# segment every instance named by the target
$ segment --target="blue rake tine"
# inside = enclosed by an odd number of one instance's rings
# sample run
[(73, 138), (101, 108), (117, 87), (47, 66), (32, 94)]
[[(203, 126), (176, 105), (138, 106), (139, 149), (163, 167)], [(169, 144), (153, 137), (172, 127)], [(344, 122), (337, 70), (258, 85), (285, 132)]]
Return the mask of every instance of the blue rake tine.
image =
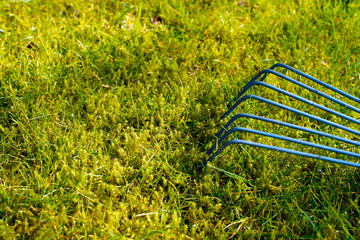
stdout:
[(215, 157), (219, 155), (226, 147), (232, 144), (250, 145), (251, 146), (272, 150), (279, 152), (289, 153), (290, 154), (297, 155), (310, 158), (323, 160), (326, 161), (350, 166), (360, 168), (360, 164), (358, 163), (351, 162), (319, 155), (312, 154), (294, 150), (264, 144), (248, 141), (241, 140), (237, 139), (233, 139), (225, 143), (206, 161), (199, 166), (198, 170), (201, 171), (203, 167), (204, 167), (208, 164), (206, 163), (213, 161)]
[(238, 100), (225, 114), (227, 115), (231, 113), (238, 105), (248, 99), (253, 99), (261, 101), (272, 105), (281, 108), (295, 113), (326, 124), (343, 130), (354, 134), (360, 136), (360, 132), (345, 126), (333, 122), (313, 115), (287, 106), (270, 100), (265, 98), (260, 97), (256, 95), (246, 95)]
[[(336, 116), (354, 123), (360, 126), (360, 121), (347, 115), (341, 113), (279, 88), (273, 86), (267, 83), (263, 82), (268, 74), (272, 74), (297, 85), (336, 103), (360, 114), (360, 109), (351, 105), (326, 94), (318, 90), (273, 70), (278, 67), (285, 68), (295, 73), (321, 85), (355, 102), (360, 103), (360, 99), (353, 96), (296, 69), (281, 63), (273, 65), (270, 69), (261, 70), (255, 77), (251, 79), (234, 99), (234, 104), (221, 118), (221, 119), (227, 116), (239, 106), (240, 104), (248, 99), (254, 99), (286, 110), (305, 117), (321, 122), (325, 124), (351, 133), (360, 136), (360, 132), (351, 128), (313, 115), (256, 95), (247, 95), (243, 96), (252, 86), (259, 85), (288, 96), (304, 103), (322, 110)], [(301, 156), (360, 168), (360, 163), (351, 162), (325, 156), (308, 153), (249, 141), (234, 139), (223, 143), (233, 132), (246, 132), (254, 134), (282, 140), (290, 143), (294, 143), (354, 157), (360, 158), (360, 154), (336, 148), (310, 142), (280, 135), (242, 127), (235, 127), (227, 131), (227, 130), (234, 121), (240, 118), (250, 118), (302, 131), (350, 144), (350, 145), (360, 147), (360, 142), (308, 128), (260, 116), (245, 113), (241, 113), (232, 117), (218, 133), (217, 136), (218, 140), (207, 152), (208, 156), (216, 150), (216, 152), (198, 168), (201, 169), (209, 162), (210, 162), (224, 150), (228, 146), (233, 144), (248, 145)], [(226, 133), (221, 137), (224, 132)]]
[[(244, 95), (248, 89), (249, 90), (252, 86), (259, 85), (264, 86), (268, 88), (288, 96), (305, 103), (311, 106), (313, 106), (326, 112), (331, 113), (337, 116), (357, 124), (360, 125), (360, 121), (344, 114), (338, 112), (316, 103), (309, 100), (301, 97), (289, 92), (266, 83), (257, 81), (254, 81), (247, 85), (249, 86), (242, 91)], [(237, 97), (241, 97), (240, 93)], [(229, 115), (226, 113), (225, 113), (225, 114)]]
[[(340, 90), (313, 77), (303, 72), (285, 64), (281, 63), (276, 63), (278, 64), (274, 64), (270, 69), (274, 70), (275, 68), (280, 67), (287, 69), (304, 77), (325, 87), (346, 97), (358, 103), (360, 103), (360, 99), (357, 98), (353, 96), (352, 95)], [(262, 81), (266, 76), (267, 75), (264, 75), (261, 80)]]
[(335, 148), (326, 146), (325, 145), (317, 144), (293, 138), (275, 134), (273, 134), (257, 130), (239, 127), (235, 127), (231, 129), (224, 135), (224, 136), (220, 138), (216, 144), (214, 144), (212, 148), (211, 147), (207, 153), (207, 154), (211, 154), (216, 148), (219, 144), (220, 144), (232, 133), (237, 131), (244, 132), (253, 133), (255, 134), (273, 138), (286, 141), (295, 143), (320, 149), (338, 153), (346, 155), (355, 157), (360, 158), (360, 154), (355, 153)]
[[(351, 144), (360, 147), (360, 142), (359, 142), (334, 135), (333, 135), (319, 131), (312, 129), (284, 122), (281, 121), (268, 118), (250, 114), (242, 113), (240, 113), (231, 118), (218, 133), (216, 136), (218, 139), (234, 121), (240, 118), (250, 118), (278, 125), (283, 126), (310, 133), (320, 136)], [(209, 150), (207, 154), (210, 154)]]
[[(250, 86), (252, 82), (256, 81), (259, 77), (265, 74), (259, 81), (263, 81), (267, 75), (268, 74), (272, 74), (277, 76), (285, 80), (295, 84), (317, 94), (330, 100), (340, 105), (348, 108), (358, 113), (360, 113), (360, 109), (353, 106), (335, 98), (326, 94), (307, 85), (293, 79), (287, 76), (277, 72), (271, 69), (265, 69), (260, 72), (253, 78), (248, 82), (239, 94), (233, 99), (233, 103), (235, 101), (247, 91)], [(332, 90), (337, 89), (337, 92), (342, 92), (342, 91), (338, 89), (333, 87), (332, 86)], [(221, 119), (225, 117), (230, 113), (228, 112), (221, 117)], [(357, 97), (351, 97), (358, 100), (356, 101), (360, 101), (360, 99), (355, 98)], [(318, 81), (321, 82), (319, 79)], [(324, 85), (325, 83), (322, 82)]]

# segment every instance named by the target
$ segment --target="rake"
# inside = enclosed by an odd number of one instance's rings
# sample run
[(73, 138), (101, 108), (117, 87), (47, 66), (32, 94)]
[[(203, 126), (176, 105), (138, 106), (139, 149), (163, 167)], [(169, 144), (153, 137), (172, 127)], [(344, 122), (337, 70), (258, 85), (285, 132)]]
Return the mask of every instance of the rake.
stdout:
[[(294, 138), (258, 130), (236, 126), (229, 129), (237, 119), (252, 119), (272, 124), (305, 132), (334, 140), (358, 147), (360, 146), (360, 142), (325, 132), (261, 116), (245, 113), (238, 113), (230, 119), (218, 133), (216, 142), (207, 152), (209, 158), (199, 166), (199, 170), (215, 159), (226, 148), (231, 145), (247, 145), (300, 156), (327, 161), (330, 162), (360, 168), (360, 164), (355, 162), (347, 161), (341, 159), (294, 150), (240, 139), (233, 139), (226, 141), (229, 138), (236, 132), (243, 132), (268, 137), (274, 139), (284, 140), (288, 147), (292, 143), (346, 155), (360, 159), (360, 154), (334, 147), (327, 146)], [(256, 85), (270, 89), (303, 103), (319, 109), (337, 117), (347, 120), (360, 126), (360, 121), (354, 118), (324, 106), (264, 82), (264, 81), (269, 74), (277, 76), (281, 81), (285, 81), (296, 85), (343, 107), (350, 111), (360, 113), (360, 109), (307, 85), (274, 70), (276, 68), (283, 68), (290, 71), (299, 76), (303, 77), (347, 98), (360, 104), (360, 100), (352, 95), (332, 86), (290, 66), (281, 63), (277, 63), (270, 68), (260, 71), (255, 77), (251, 79), (233, 100), (234, 104), (229, 109), (221, 118), (222, 119), (228, 116), (242, 103), (249, 99), (253, 99), (285, 110), (293, 113), (316, 121), (335, 128), (360, 136), (360, 132), (352, 128), (299, 110), (271, 100), (255, 95), (245, 95), (250, 88)]]

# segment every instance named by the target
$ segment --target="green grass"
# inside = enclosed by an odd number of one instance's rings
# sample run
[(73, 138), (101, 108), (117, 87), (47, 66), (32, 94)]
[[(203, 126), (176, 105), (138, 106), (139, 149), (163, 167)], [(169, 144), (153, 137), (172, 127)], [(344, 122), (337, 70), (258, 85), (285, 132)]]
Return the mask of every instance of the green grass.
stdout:
[[(237, 238), (360, 239), (359, 171), (353, 168), (248, 147), (234, 146), (228, 148), (200, 174), (196, 170), (198, 164), (207, 159), (204, 153), (214, 142), (214, 135), (226, 121), (218, 121), (231, 100), (257, 72), (279, 62), (293, 66), (359, 97), (360, 49), (360, 4), (356, 1), (298, 1), (269, 1), (265, 0), (231, 1), (210, 0), (194, 1), (78, 1), (52, 0), (48, 1), (24, 0), (0, 2), (0, 186), (0, 238), (9, 239), (75, 239), (86, 238), (117, 239), (121, 238), (144, 239), (222, 239)], [(358, 138), (249, 99), (237, 112), (247, 112), (321, 129), (354, 139)], [(344, 148), (351, 148), (331, 141), (249, 120), (236, 124), (275, 132)], [(257, 86), (249, 91), (334, 120), (331, 116)], [(358, 116), (270, 75), (267, 81), (350, 115)], [(318, 153), (318, 151), (241, 133), (241, 138)], [(156, 16), (162, 20), (154, 24)]]

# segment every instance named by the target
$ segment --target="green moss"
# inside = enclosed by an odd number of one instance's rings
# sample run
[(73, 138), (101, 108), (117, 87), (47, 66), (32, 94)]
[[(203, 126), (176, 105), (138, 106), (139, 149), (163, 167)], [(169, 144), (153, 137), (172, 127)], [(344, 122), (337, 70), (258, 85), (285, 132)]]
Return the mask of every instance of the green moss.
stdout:
[[(229, 148), (201, 174), (196, 172), (197, 165), (206, 159), (204, 152), (213, 142), (215, 134), (224, 122), (217, 119), (226, 111), (229, 102), (253, 75), (277, 62), (284, 62), (356, 95), (359, 88), (359, 5), (356, 1), (269, 1), (262, 0), (236, 1), (75, 1), (52, 0), (48, 1), (4, 1), (0, 3), (0, 144), (0, 238), (102, 238), (168, 239), (237, 238), (359, 238), (358, 173), (355, 169), (247, 147)], [(336, 132), (319, 124), (249, 99), (238, 111), (266, 115), (345, 136), (343, 132)], [(248, 120), (237, 123), (265, 130), (344, 148), (348, 147), (324, 139)], [(357, 116), (314, 95), (270, 76), (267, 81), (349, 115)], [(289, 104), (289, 98), (254, 87), (251, 91)], [(286, 143), (240, 133), (238, 137), (282, 146)], [(330, 118), (322, 112), (290, 100), (294, 107)]]

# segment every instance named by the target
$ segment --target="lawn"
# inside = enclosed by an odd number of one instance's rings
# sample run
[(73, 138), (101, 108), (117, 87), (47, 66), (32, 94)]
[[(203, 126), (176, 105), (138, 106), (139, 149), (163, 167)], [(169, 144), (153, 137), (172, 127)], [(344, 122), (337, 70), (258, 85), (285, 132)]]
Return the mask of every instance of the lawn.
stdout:
[[(360, 239), (359, 173), (356, 168), (244, 146), (230, 146), (200, 173), (196, 170), (199, 164), (207, 159), (205, 152), (215, 141), (215, 135), (229, 118), (219, 120), (231, 101), (248, 81), (261, 70), (280, 62), (290, 65), (360, 98), (360, 2), (353, 0), (276, 0), (252, 0), (230, 1), (213, 0), (185, 1), (168, 0), (120, 1), (13, 0), (0, 3), (0, 239), (128, 239), (288, 239)], [(260, 115), (322, 130), (359, 141), (359, 138), (250, 99), (235, 111)], [(349, 146), (256, 121), (238, 121), (237, 125), (281, 134), (345, 149)], [(360, 128), (264, 88), (254, 87), (249, 92), (334, 120), (356, 129)], [(270, 75), (266, 81), (354, 117), (359, 116)], [(240, 134), (233, 137), (316, 153), (316, 150), (249, 134)], [(339, 156), (326, 152), (321, 152), (331, 157)]]

